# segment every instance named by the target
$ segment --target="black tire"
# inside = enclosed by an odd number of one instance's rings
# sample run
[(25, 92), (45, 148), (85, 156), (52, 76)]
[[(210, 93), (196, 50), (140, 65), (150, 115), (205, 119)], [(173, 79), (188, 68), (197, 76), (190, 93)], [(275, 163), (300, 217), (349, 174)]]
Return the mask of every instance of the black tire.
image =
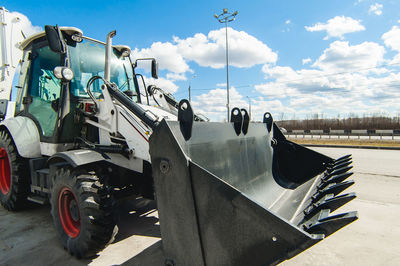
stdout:
[(59, 169), (56, 173), (51, 196), (51, 211), (54, 223), (63, 245), (72, 255), (78, 258), (86, 258), (94, 256), (112, 242), (118, 230), (116, 224), (113, 213), (113, 209), (115, 202), (105, 186), (99, 182), (99, 178), (95, 174), (85, 173), (75, 173), (69, 169)]
[(9, 211), (13, 211), (23, 209), (27, 204), (27, 198), (29, 193), (30, 183), (29, 173), (26, 159), (19, 156), (13, 140), (8, 131), (2, 129), (0, 132), (0, 201), (2, 206)]

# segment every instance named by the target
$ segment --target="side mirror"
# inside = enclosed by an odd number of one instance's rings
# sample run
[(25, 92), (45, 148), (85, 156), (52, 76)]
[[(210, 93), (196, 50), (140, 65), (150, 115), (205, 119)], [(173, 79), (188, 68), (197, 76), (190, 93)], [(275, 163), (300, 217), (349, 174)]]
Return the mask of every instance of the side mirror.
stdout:
[(152, 59), (151, 68), (151, 74), (154, 79), (158, 79), (158, 64), (155, 59)]
[(45, 28), (46, 37), (50, 48), (53, 52), (60, 53), (64, 50), (63, 49), (60, 37), (57, 30), (54, 26), (46, 25)]

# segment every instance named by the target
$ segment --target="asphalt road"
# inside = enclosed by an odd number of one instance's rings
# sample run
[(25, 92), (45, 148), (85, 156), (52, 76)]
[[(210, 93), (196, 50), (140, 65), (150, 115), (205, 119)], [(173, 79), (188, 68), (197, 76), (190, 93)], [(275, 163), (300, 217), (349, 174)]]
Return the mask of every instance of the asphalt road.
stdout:
[[(359, 220), (329, 237), (291, 260), (285, 262), (281, 265), (400, 265), (400, 155), (400, 151), (390, 150), (374, 150), (331, 148), (313, 148), (335, 158), (349, 153), (353, 154), (354, 168), (355, 173), (352, 178), (357, 183), (347, 191), (355, 191), (359, 197), (335, 212), (337, 213), (355, 210), (359, 211)], [(8, 212), (0, 207), (0, 265), (109, 265), (113, 264), (136, 265), (162, 265), (160, 258), (160, 234), (157, 213), (154, 209), (154, 203), (147, 204), (140, 200), (127, 202), (122, 205), (119, 225), (119, 232), (114, 243), (110, 245), (95, 258), (88, 260), (77, 260), (69, 255), (62, 247), (56, 235), (50, 215), (50, 210), (48, 206), (41, 206), (28, 210), (16, 213)]]

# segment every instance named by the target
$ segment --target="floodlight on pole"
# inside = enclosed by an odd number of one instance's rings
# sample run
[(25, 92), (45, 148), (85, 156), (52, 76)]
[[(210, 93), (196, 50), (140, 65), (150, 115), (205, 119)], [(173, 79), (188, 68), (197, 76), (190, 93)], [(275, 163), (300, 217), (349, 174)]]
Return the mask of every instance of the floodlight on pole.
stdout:
[(230, 121), (229, 116), (230, 118), (229, 96), (229, 54), (228, 49), (229, 51), (228, 44), (228, 23), (233, 21), (235, 20), (238, 13), (237, 11), (230, 13), (227, 8), (224, 8), (222, 13), (219, 15), (215, 14), (214, 17), (221, 23), (225, 23), (226, 33), (226, 58), (227, 78), (227, 119), (228, 123)]

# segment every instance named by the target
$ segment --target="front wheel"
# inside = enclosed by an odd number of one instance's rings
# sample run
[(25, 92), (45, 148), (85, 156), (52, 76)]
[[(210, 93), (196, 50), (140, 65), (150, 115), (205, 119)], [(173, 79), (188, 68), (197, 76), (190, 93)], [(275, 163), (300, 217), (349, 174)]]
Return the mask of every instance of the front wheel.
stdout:
[(27, 166), (27, 161), (23, 158), (19, 156), (15, 145), (11, 136), (8, 131), (2, 130), (0, 133), (0, 202), (6, 209), (12, 211), (21, 209), (25, 207), (27, 202), (27, 198), (29, 191), (29, 178)]
[(70, 253), (78, 258), (90, 257), (95, 255), (113, 241), (114, 237), (117, 232), (117, 228), (112, 209), (114, 204), (113, 198), (107, 191), (106, 187), (99, 182), (99, 178), (93, 173), (88, 173), (78, 174), (68, 169), (60, 169), (56, 173), (51, 196), (51, 210), (54, 224), (64, 246)]

